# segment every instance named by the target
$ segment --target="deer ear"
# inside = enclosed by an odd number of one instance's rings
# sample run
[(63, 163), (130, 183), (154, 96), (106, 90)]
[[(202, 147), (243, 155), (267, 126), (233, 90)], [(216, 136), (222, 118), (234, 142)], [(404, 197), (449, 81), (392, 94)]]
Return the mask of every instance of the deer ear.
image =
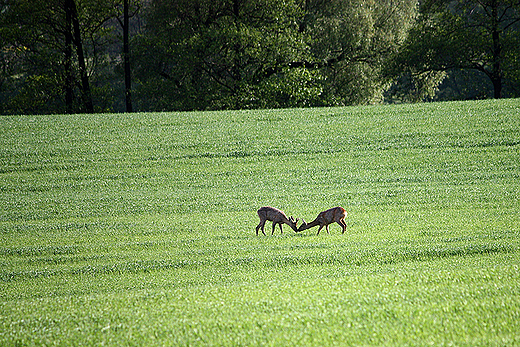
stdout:
[(302, 224), (305, 225), (307, 224), (303, 218), (302, 219)]

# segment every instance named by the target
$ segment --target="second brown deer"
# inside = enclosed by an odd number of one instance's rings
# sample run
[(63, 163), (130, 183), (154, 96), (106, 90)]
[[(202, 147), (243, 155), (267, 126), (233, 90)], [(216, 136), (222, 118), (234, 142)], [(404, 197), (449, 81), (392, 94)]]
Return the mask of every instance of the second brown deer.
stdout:
[(297, 227), (297, 223), (299, 219), (294, 219), (292, 216), (288, 218), (283, 211), (276, 208), (270, 207), (261, 207), (257, 212), (260, 219), (260, 223), (256, 226), (256, 234), (257, 236), (260, 229), (265, 236), (264, 227), (267, 220), (272, 221), (272, 235), (274, 234), (276, 225), (278, 224), (283, 235), (282, 224), (287, 224), (296, 232), (298, 231)]
[(298, 231), (302, 231), (313, 227), (318, 225), (320, 226), (318, 230), (317, 235), (319, 235), (320, 231), (324, 226), (329, 234), (329, 225), (335, 222), (339, 224), (342, 228), (342, 233), (344, 233), (346, 229), (346, 221), (345, 223), (346, 211), (341, 207), (334, 207), (318, 214), (317, 218), (313, 222), (307, 223), (302, 218), (302, 224), (298, 229)]

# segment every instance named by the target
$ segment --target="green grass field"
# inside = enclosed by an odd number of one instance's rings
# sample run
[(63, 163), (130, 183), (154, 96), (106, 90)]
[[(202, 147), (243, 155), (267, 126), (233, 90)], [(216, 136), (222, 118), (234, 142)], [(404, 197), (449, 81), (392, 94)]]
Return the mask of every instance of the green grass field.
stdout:
[[(165, 345), (280, 346), (520, 346), (520, 100), (511, 100), (336, 108), (217, 112), (0, 117), (0, 346), (63, 345), (161, 346)], [(271, 222), (266, 223), (266, 235), (255, 236), (258, 207), (270, 205), (309, 222), (325, 209), (341, 205), (347, 212), (345, 235), (336, 223), (316, 237), (317, 227), (295, 234), (288, 226), (271, 236)]]

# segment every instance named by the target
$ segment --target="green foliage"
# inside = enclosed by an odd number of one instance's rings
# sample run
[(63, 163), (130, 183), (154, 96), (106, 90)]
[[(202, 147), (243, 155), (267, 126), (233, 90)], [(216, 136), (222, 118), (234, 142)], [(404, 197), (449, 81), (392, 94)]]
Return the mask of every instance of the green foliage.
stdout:
[(323, 79), (318, 70), (311, 70), (303, 68), (295, 68), (291, 69), (287, 69), (280, 74), (271, 77), (258, 86), (258, 98), (259, 106), (264, 108), (271, 107), (277, 108), (286, 107), (304, 107), (320, 105), (325, 103), (322, 96), (323, 92)]
[(56, 80), (56, 76), (42, 75), (30, 75), (14, 97), (11, 98), (5, 108), (11, 113), (22, 113), (26, 112), (36, 114), (43, 114), (48, 107), (55, 107), (58, 105), (53, 105), (62, 93)]
[(154, 2), (147, 16), (148, 30), (137, 45), (142, 48), (138, 56), (138, 69), (139, 83), (145, 87), (138, 92), (147, 96), (151, 91), (161, 91), (144, 103), (143, 107), (158, 110), (253, 108), (270, 106), (269, 101), (288, 99), (282, 106), (289, 106), (301, 100), (307, 102), (316, 96), (306, 97), (311, 89), (288, 88), (280, 92), (265, 88), (273, 84), (283, 84), (295, 78), (277, 70), (280, 63), (306, 59), (305, 47), (302, 36), (295, 24), (301, 14), (295, 1), (246, 1), (224, 2), (210, 0), (199, 2)]
[[(76, 50), (71, 50), (71, 73), (68, 77), (66, 65), (66, 32), (72, 30), (67, 27), (65, 6), (63, 1), (53, 2), (41, 0), (0, 1), (0, 57), (3, 58), (0, 74), (0, 103), (4, 104), (1, 114), (35, 114), (64, 113), (70, 110), (77, 112), (86, 112), (81, 96), (79, 64)], [(107, 20), (114, 17), (114, 7), (117, 1), (75, 0), (80, 28), (81, 45), (86, 55), (86, 68), (90, 81), (98, 92), (103, 91), (96, 100), (96, 111), (106, 110), (106, 100), (113, 91), (106, 79), (113, 72), (106, 68), (107, 52), (101, 53), (109, 44), (111, 31), (106, 24)], [(65, 97), (67, 85), (72, 91), (73, 100), (67, 108)], [(103, 87), (96, 86), (103, 83)]]
[[(507, 0), (486, 2), (478, 1), (308, 0), (304, 1), (248, 0), (150, 1), (134, 0), (129, 2), (131, 8), (129, 60), (133, 82), (132, 98), (137, 110), (152, 111), (282, 108), (317, 106), (336, 106), (418, 101), (518, 96), (520, 79), (519, 46), (520, 14), (517, 1)], [(121, 1), (73, 0), (78, 10), (79, 30), (72, 30), (64, 2), (0, 0), (0, 114), (24, 114), (121, 111), (125, 110), (121, 45)]]
[(382, 72), (383, 67), (388, 64), (388, 60), (403, 42), (410, 26), (413, 22), (416, 11), (416, 1), (387, 1), (351, 0), (349, 1), (310, 1), (306, 23), (306, 31), (311, 38), (309, 46), (316, 60), (329, 62), (320, 70), (325, 79), (324, 88), (324, 97), (328, 105), (369, 104), (381, 102), (383, 98), (383, 91), (388, 88), (388, 81)]
[[(57, 6), (48, 4), (43, 1), (0, 2), (1, 9), (0, 14), (0, 53), (2, 67), (0, 74), (0, 110), (3, 114), (24, 113), (36, 114), (45, 113), (46, 105), (56, 107), (56, 101), (61, 97), (60, 84), (61, 79), (57, 71), (59, 58), (53, 46), (56, 45), (49, 27), (56, 26), (55, 18), (51, 15), (46, 20), (46, 25), (42, 25), (38, 18), (41, 13), (52, 12), (48, 10)], [(64, 111), (58, 106), (55, 112)]]
[[(3, 116), (0, 128), (0, 345), (284, 345), (293, 346), (362, 345), (515, 345), (519, 343), (520, 191), (519, 182), (520, 100), (511, 100), (359, 107), (213, 112), (30, 116)], [(342, 235), (337, 224), (317, 237), (313, 229), (297, 234), (285, 226), (283, 235), (255, 237), (256, 210), (265, 204), (279, 207), (288, 214), (311, 220), (322, 210), (339, 205), (347, 209), (347, 232)]]
[(154, 2), (148, 13), (146, 33), (137, 44), (141, 50), (137, 60), (142, 108), (158, 110), (173, 110), (290, 107), (325, 105), (365, 104), (380, 102), (388, 81), (382, 76), (381, 69), (390, 55), (403, 40), (415, 12), (415, 1), (396, 2), (390, 1), (306, 1), (304, 5), (298, 1), (243, 1), (223, 2), (208, 0), (200, 2)]
[[(445, 86), (445, 80), (449, 73), (442, 71), (425, 71), (423, 72), (404, 73), (393, 83), (391, 87), (386, 93), (386, 100), (390, 102), (414, 102), (431, 101), (438, 97), (441, 100), (449, 100), (452, 94), (445, 95), (450, 88)], [(472, 91), (466, 90), (465, 96), (468, 97), (473, 94)], [(453, 78), (457, 76), (454, 72), (448, 75)], [(474, 79), (470, 79), (471, 82), (474, 89)], [(440, 91), (441, 87), (440, 86), (443, 82), (442, 91)], [(465, 87), (468, 84), (464, 83)]]
[[(393, 65), (387, 67), (396, 75), (411, 74), (417, 81), (415, 89), (435, 89), (443, 78), (424, 81), (423, 76), (429, 77), (436, 72), (450, 72), (458, 70), (475, 70), (486, 76), (493, 92), (484, 96), (499, 98), (503, 96), (517, 97), (519, 87), (516, 75), (516, 57), (520, 55), (518, 40), (520, 28), (520, 6), (516, 0), (512, 2), (508, 0), (486, 2), (467, 0), (458, 2), (448, 1), (426, 1), (422, 3), (419, 18), (411, 30)], [(456, 93), (447, 98), (468, 98), (468, 93)], [(474, 89), (478, 89), (478, 78), (475, 78)]]

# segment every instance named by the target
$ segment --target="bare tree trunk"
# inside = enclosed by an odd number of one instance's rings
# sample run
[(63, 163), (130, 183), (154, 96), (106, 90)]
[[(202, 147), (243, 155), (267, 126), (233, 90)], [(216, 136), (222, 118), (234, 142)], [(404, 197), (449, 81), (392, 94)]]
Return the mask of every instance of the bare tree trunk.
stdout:
[(73, 113), (73, 97), (74, 79), (72, 65), (72, 19), (71, 12), (66, 5), (66, 17), (65, 40), (65, 62), (64, 60), (65, 78), (64, 86), (65, 92), (65, 96), (66, 112), (69, 114)]
[(129, 33), (129, 0), (124, 0), (123, 29), (123, 58), (124, 62), (125, 84), (125, 92), (126, 112), (131, 112), (133, 111), (131, 95), (131, 77), (130, 56)]
[(501, 68), (502, 52), (500, 39), (498, 7), (499, 5), (497, 1), (493, 0), (491, 4), (492, 6), (491, 12), (492, 14), (492, 30), (493, 52), (492, 51), (493, 56), (492, 60), (493, 64), (492, 71), (490, 75), (490, 78), (493, 84), (494, 90), (494, 98), (499, 99), (501, 98), (502, 82), (502, 73)]
[(76, 5), (74, 0), (65, 0), (66, 6), (66, 11), (69, 12), (72, 20), (73, 32), (73, 41), (76, 48), (78, 59), (78, 65), (80, 73), (81, 81), (81, 86), (83, 103), (85, 108), (86, 112), (90, 113), (94, 112), (92, 99), (86, 67), (84, 53), (83, 49), (78, 16), (77, 9)]

